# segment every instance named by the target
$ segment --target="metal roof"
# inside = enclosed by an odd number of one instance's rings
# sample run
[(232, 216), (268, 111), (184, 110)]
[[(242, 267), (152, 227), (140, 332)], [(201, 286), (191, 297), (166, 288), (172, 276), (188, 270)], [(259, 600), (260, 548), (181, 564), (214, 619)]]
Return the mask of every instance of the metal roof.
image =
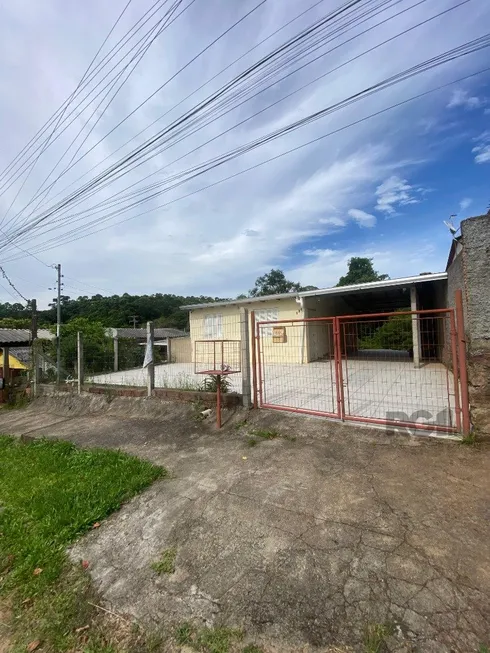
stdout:
[[(0, 328), (0, 346), (4, 346), (19, 345), (28, 346), (32, 339), (30, 330), (26, 329), (10, 329)], [(56, 337), (47, 329), (38, 329), (38, 338), (51, 340)]]
[[(138, 339), (146, 339), (147, 335), (147, 331), (146, 328), (110, 328), (106, 330), (106, 334), (111, 337), (129, 338)], [(172, 328), (154, 328), (154, 338), (174, 338), (187, 336), (188, 334), (181, 330)]]
[(250, 303), (273, 301), (280, 301), (286, 299), (330, 295), (335, 295), (365, 291), (369, 291), (394, 287), (401, 287), (434, 281), (447, 280), (447, 272), (439, 272), (437, 273), (430, 273), (407, 277), (364, 283), (306, 291), (263, 296), (257, 297), (250, 297), (243, 299), (181, 306), (181, 309), (188, 310), (204, 309), (214, 307), (232, 305), (238, 305), (245, 306)]

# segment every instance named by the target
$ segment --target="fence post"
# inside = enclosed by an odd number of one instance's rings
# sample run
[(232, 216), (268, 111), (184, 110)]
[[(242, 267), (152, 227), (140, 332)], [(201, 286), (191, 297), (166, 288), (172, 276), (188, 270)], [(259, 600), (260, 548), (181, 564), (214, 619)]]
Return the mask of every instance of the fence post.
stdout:
[(118, 338), (116, 335), (113, 339), (114, 353), (114, 372), (118, 372), (119, 370), (119, 345)]
[(469, 410), (469, 403), (468, 380), (466, 352), (466, 341), (464, 325), (463, 299), (461, 289), (457, 289), (455, 295), (455, 305), (457, 325), (458, 348), (459, 360), (459, 368), (461, 387), (461, 403), (463, 435), (469, 435), (471, 430), (471, 426)]
[(240, 308), (240, 327), (241, 349), (241, 363), (242, 385), (242, 397), (243, 405), (246, 409), (251, 407), (251, 390), (250, 367), (250, 342), (249, 333), (248, 310), (245, 308)]
[(147, 370), (147, 396), (150, 397), (153, 395), (153, 391), (155, 386), (154, 369), (154, 333), (153, 322), (149, 321), (147, 324), (147, 341), (145, 357), (145, 362)]
[(78, 394), (81, 394), (82, 392), (84, 381), (84, 368), (83, 345), (83, 336), (81, 332), (77, 332), (77, 378)]
[(33, 398), (37, 397), (39, 393), (39, 366), (40, 358), (39, 354), (40, 342), (37, 338), (34, 338), (32, 342), (32, 394)]
[[(412, 325), (413, 358), (414, 367), (419, 368), (421, 360), (420, 349), (420, 329), (419, 314), (412, 313), (411, 317)], [(411, 311), (415, 311), (418, 309), (417, 300), (417, 291), (414, 284), (410, 289)]]
[(253, 394), (252, 396), (253, 406), (256, 410), (258, 408), (257, 385), (257, 370), (256, 347), (256, 334), (255, 311), (252, 310), (250, 313), (250, 323), (251, 359), (252, 377), (252, 381)]

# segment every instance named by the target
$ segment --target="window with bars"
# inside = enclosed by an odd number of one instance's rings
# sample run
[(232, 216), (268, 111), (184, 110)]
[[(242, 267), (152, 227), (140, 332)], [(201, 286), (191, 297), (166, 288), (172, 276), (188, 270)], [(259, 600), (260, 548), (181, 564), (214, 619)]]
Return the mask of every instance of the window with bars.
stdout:
[(214, 340), (223, 338), (222, 319), (222, 314), (206, 314), (204, 320), (204, 339)]
[[(255, 312), (255, 318), (257, 322), (268, 321), (277, 321), (279, 312), (277, 308), (271, 308), (259, 310)], [(261, 337), (272, 337), (273, 330), (272, 326), (265, 325), (260, 328), (260, 333)]]

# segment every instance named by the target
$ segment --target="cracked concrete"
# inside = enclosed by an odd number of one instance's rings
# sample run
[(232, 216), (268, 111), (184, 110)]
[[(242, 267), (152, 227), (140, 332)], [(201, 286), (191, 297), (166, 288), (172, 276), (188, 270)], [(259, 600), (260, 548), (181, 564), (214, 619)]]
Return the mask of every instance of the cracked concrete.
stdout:
[[(480, 645), (489, 643), (490, 603), (489, 448), (468, 449), (455, 443), (395, 435), (321, 420), (259, 411), (249, 415), (249, 426), (277, 429), (281, 434), (298, 437), (295, 442), (280, 438), (247, 448), (247, 427), (237, 430), (231, 426), (245, 414), (234, 416), (220, 433), (210, 424), (190, 420), (190, 407), (159, 405), (157, 418), (142, 412), (143, 401), (116, 400), (109, 406), (91, 404), (92, 413), (85, 416), (83, 400), (57, 402), (46, 399), (21, 412), (0, 413), (0, 431), (70, 439), (81, 445), (117, 447), (167, 466), (172, 478), (158, 482), (80, 541), (72, 551), (72, 557), (88, 559), (95, 584), (114, 611), (133, 615), (155, 629), (185, 620), (241, 627), (269, 651), (323, 651), (332, 646), (346, 646), (361, 652), (365, 624), (390, 622), (396, 627), (388, 642), (389, 651), (432, 653), (476, 653)], [(157, 576), (149, 565), (168, 547), (177, 547), (176, 572), (169, 576)]]

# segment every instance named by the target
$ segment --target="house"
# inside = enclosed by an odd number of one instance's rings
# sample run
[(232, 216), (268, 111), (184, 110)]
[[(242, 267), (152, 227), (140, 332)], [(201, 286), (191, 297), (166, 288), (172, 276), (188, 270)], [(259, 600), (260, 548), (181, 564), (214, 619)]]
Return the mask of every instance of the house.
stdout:
[[(461, 221), (461, 236), (453, 237), (446, 271), (347, 286), (185, 306), (189, 312), (191, 355), (196, 369), (226, 369), (241, 366), (243, 395), (249, 392), (243, 372), (248, 366), (242, 352), (251, 352), (254, 404), (265, 407), (384, 424), (415, 425), (419, 428), (469, 432), (470, 419), (480, 433), (490, 435), (490, 213)], [(250, 324), (248, 347), (242, 341)]]
[[(21, 374), (30, 369), (31, 364), (30, 351), (32, 344), (32, 335), (29, 329), (10, 329), (0, 328), (0, 377), (1, 381), (0, 398), (0, 402), (4, 400), (3, 387), (10, 382), (12, 378)], [(43, 329), (38, 329), (38, 339), (45, 340), (53, 340), (55, 336), (48, 330)], [(43, 361), (43, 365), (48, 364)]]
[[(382, 313), (402, 310), (438, 309), (446, 307), (447, 272), (439, 272), (340, 287), (325, 288), (315, 290), (203, 304), (182, 306), (189, 311), (190, 336), (193, 353), (196, 349), (196, 342), (216, 340), (241, 340), (240, 314), (242, 308), (254, 313), (256, 323), (269, 322), (287, 323), (278, 330), (271, 324), (261, 326), (260, 335), (265, 342), (274, 340), (274, 362), (295, 364), (312, 362), (329, 356), (332, 349), (331, 335), (327, 333), (326, 322), (310, 322), (306, 330), (302, 321), (306, 318), (320, 318)], [(422, 353), (422, 342), (414, 354), (415, 364), (419, 364)]]
[[(154, 329), (154, 344), (159, 350), (164, 361), (169, 361), (186, 363), (191, 361), (190, 355), (191, 349), (189, 334), (178, 329), (170, 328), (160, 328), (158, 327)], [(119, 362), (119, 341), (125, 339), (135, 341), (142, 345), (146, 344), (147, 336), (147, 328), (108, 328), (105, 333), (108, 337), (113, 339), (114, 351), (114, 371), (118, 372), (120, 368)]]

